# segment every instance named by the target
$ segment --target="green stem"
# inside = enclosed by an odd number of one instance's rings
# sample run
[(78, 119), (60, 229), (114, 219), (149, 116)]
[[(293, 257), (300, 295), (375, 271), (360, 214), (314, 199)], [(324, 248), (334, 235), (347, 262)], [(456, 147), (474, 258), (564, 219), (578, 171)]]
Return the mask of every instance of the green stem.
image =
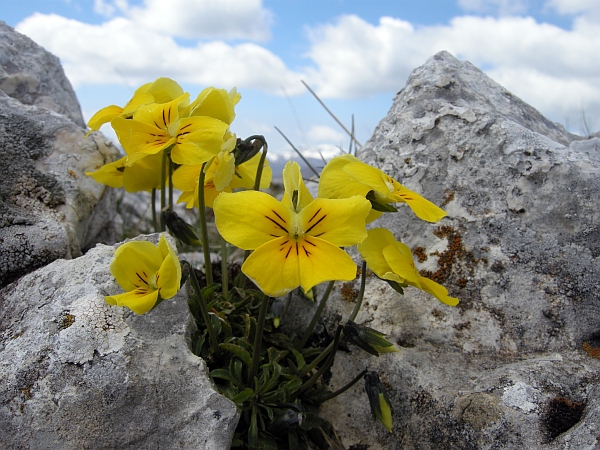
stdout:
[[(166, 205), (166, 178), (167, 168), (168, 160), (167, 162), (168, 155), (167, 151), (163, 150), (162, 156), (161, 169), (161, 207), (160, 209), (162, 212)], [(160, 231), (165, 231), (166, 229), (164, 219), (161, 213), (160, 226)]]
[(358, 313), (363, 301), (366, 283), (366, 276), (367, 266), (366, 261), (363, 261), (361, 268), (361, 284), (359, 293), (355, 307), (348, 320), (354, 321)]
[(303, 368), (300, 372), (300, 376), (304, 376), (311, 372), (317, 365), (327, 357), (333, 348), (333, 340), (311, 363)]
[(174, 206), (173, 197), (173, 188), (172, 175), (174, 170), (174, 164), (171, 158), (169, 153), (168, 163), (169, 174), (168, 178), (169, 198), (169, 207), (172, 211), (173, 209), (173, 204)]
[(257, 325), (253, 348), (253, 354), (252, 363), (249, 374), (247, 385), (251, 385), (252, 384), (257, 373), (260, 361), (260, 355), (262, 347), (262, 340), (265, 320), (271, 298), (267, 296), (263, 296), (257, 321)]
[(305, 392), (309, 390), (317, 381), (322, 375), (333, 363), (334, 358), (338, 348), (340, 340), (343, 327), (340, 325), (338, 325), (333, 343), (332, 350), (329, 354), (327, 361), (320, 367), (318, 371), (309, 378), (300, 388), (293, 396), (295, 398), (299, 397)]
[(151, 205), (152, 209), (152, 214), (153, 224), (155, 232), (160, 232), (156, 212), (156, 188), (153, 188), (152, 191)]
[(320, 404), (341, 394), (347, 390), (359, 381), (368, 371), (368, 369), (366, 369), (361, 372), (352, 380), (344, 386), (336, 391), (316, 398), (314, 400)]
[(317, 323), (320, 318), (331, 292), (334, 285), (335, 281), (330, 281), (321, 301), (318, 306), (314, 314), (312, 319), (305, 332), (301, 341), (296, 345), (296, 350), (301, 351), (304, 347), (309, 339)]
[(210, 252), (207, 227), (204, 187), (205, 183), (205, 174), (204, 170), (207, 163), (204, 163), (200, 171), (198, 192), (199, 214), (199, 223), (203, 248), (205, 273), (206, 277), (207, 286), (211, 286), (213, 282), (212, 266), (210, 258)]
[(228, 274), (227, 251), (227, 243), (221, 235), (220, 241), (221, 239), (221, 269), (222, 275), (221, 273), (222, 280), (221, 284), (223, 297), (228, 298)]
[(198, 300), (198, 304), (204, 321), (206, 325), (209, 336), (211, 343), (213, 353), (217, 352), (219, 348), (219, 344), (216, 333), (214, 329), (208, 312), (208, 308), (204, 298), (202, 294), (202, 290), (200, 286), (196, 276), (193, 268), (189, 263), (185, 262), (187, 264), (190, 275), (189, 277), (191, 281), (194, 291)]

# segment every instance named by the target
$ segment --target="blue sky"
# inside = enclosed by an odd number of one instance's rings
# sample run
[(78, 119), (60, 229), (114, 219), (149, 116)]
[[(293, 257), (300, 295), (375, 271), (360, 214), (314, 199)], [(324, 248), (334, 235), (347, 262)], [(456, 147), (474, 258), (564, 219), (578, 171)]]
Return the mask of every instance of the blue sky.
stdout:
[[(353, 114), (357, 138), (364, 143), (391, 106), (395, 93), (403, 87), (410, 72), (440, 50), (447, 50), (460, 59), (470, 61), (516, 95), (531, 104), (550, 119), (567, 126), (573, 133), (584, 134), (583, 111), (590, 131), (600, 130), (600, 0), (589, 0), (381, 0), (50, 0), (28, 1), (0, 0), (0, 18), (59, 57), (75, 89), (86, 120), (98, 109), (109, 104), (123, 105), (131, 96), (135, 87), (163, 75), (177, 80), (193, 97), (206, 86), (235, 87), (243, 94), (232, 129), (240, 137), (263, 133), (274, 153), (288, 153), (289, 147), (273, 128), (279, 127), (295, 144), (311, 156), (320, 151), (328, 157), (348, 145), (348, 138), (300, 83), (304, 79), (349, 128)], [(102, 128), (111, 137), (111, 129)]]

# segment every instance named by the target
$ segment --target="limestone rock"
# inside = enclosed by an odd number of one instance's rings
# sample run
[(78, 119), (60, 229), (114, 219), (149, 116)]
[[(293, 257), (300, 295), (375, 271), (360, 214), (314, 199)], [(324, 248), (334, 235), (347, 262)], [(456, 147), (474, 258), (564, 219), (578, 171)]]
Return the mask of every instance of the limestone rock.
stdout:
[(27, 37), (17, 32), (4, 22), (0, 21), (0, 90), (25, 105), (33, 105), (51, 110), (66, 116), (81, 128), (86, 128), (79, 104), (71, 85), (65, 75), (58, 58), (47, 51)]
[(3, 157), (0, 163), (2, 178), (0, 185), (0, 286), (12, 281), (20, 276), (59, 258), (75, 257), (98, 242), (114, 243), (120, 230), (116, 221), (115, 193), (85, 175), (85, 171), (92, 171), (118, 158), (118, 150), (98, 132), (84, 138), (84, 124), (78, 102), (57, 58), (4, 23), (0, 23), (0, 147)]
[[(331, 389), (338, 388), (367, 366), (376, 371), (388, 387), (396, 416), (393, 434), (373, 422), (362, 386), (322, 405), (322, 414), (330, 419), (347, 446), (365, 444), (370, 449), (468, 449), (525, 448), (534, 449), (595, 448), (600, 431), (600, 260), (600, 209), (600, 157), (598, 137), (586, 140), (571, 135), (504, 89), (472, 65), (442, 51), (414, 71), (359, 156), (447, 210), (449, 216), (435, 225), (420, 221), (404, 204), (399, 213), (388, 214), (372, 225), (386, 227), (424, 259), (419, 267), (461, 299), (458, 307), (448, 307), (415, 288), (406, 288), (404, 298), (373, 277), (368, 280), (364, 306), (356, 321), (388, 334), (400, 352), (373, 358), (354, 347), (336, 357)], [(346, 293), (358, 289), (358, 282), (347, 284), (345, 294), (329, 304), (329, 317), (348, 317), (353, 306)]]
[[(186, 449), (195, 448), (220, 450), (228, 449), (238, 418), (235, 405), (217, 392), (210, 380), (204, 361), (190, 353), (188, 341), (193, 323), (183, 291), (145, 315), (139, 316), (126, 309), (106, 305), (103, 297), (121, 292), (108, 270), (116, 247), (100, 245), (75, 260), (58, 260), (25, 276), (0, 291), (0, 448), (21, 449), (39, 448), (63, 450), (74, 449), (136, 449), (147, 448)], [(159, 235), (145, 237), (156, 244)]]

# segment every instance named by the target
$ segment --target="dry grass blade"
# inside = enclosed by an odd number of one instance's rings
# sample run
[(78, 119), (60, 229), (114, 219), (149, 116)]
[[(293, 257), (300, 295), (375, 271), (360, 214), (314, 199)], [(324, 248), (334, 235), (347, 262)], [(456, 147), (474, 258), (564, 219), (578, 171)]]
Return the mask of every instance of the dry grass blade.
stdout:
[(318, 96), (307, 84), (307, 83), (302, 80), (301, 81), (304, 85), (323, 107), (331, 116), (338, 124), (350, 137), (359, 148), (363, 145), (355, 138), (354, 134), (347, 129), (341, 122), (328, 108), (324, 103)]

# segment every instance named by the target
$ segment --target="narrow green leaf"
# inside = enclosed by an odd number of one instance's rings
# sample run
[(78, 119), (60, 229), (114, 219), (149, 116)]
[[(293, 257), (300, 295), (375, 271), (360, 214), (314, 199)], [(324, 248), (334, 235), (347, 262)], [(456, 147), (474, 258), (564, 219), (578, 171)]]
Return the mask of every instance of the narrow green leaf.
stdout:
[(252, 362), (252, 357), (251, 359), (250, 353), (240, 346), (235, 344), (221, 343), (219, 347), (236, 355), (246, 365), (250, 366)]
[(246, 388), (241, 392), (231, 399), (237, 405), (242, 405), (246, 400), (254, 395), (254, 391), (250, 388)]
[(211, 377), (214, 378), (218, 378), (226, 380), (230, 382), (234, 385), (237, 386), (239, 382), (228, 370), (218, 368), (210, 372)]

